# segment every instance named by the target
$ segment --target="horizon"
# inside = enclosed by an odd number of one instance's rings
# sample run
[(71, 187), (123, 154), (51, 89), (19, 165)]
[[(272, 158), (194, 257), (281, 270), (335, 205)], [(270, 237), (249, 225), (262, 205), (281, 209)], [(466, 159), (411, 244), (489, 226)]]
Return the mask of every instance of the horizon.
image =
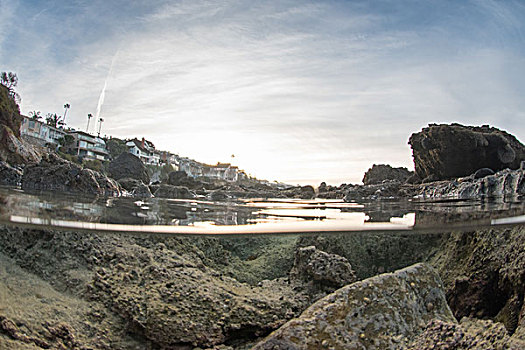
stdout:
[(57, 1), (51, 6), (38, 1), (20, 0), (0, 0), (0, 58), (3, 70), (18, 73), (21, 114), (28, 115), (30, 111), (63, 114), (65, 103), (70, 103), (66, 123), (84, 132), (88, 113), (93, 114), (91, 129), (96, 130), (98, 117), (104, 119), (101, 134), (121, 138), (147, 138), (159, 149), (208, 164), (229, 163), (260, 179), (303, 185), (361, 183), (364, 174), (374, 163), (414, 169), (408, 137), (431, 123), (489, 124), (513, 135), (521, 142), (525, 139), (525, 84), (520, 78), (525, 76), (525, 4), (515, 1), (379, 1), (372, 4), (366, 1), (267, 1), (255, 4), (244, 0), (229, 0), (217, 4), (204, 1), (109, 1), (75, 2)]

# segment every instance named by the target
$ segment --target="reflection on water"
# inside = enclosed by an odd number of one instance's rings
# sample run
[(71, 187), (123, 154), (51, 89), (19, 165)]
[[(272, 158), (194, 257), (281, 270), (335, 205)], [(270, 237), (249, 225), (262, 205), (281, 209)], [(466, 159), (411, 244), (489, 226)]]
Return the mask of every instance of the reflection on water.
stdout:
[(483, 226), (499, 224), (513, 224), (525, 222), (525, 204), (524, 200), (503, 198), (488, 200), (454, 201), (434, 201), (398, 200), (346, 203), (340, 200), (328, 200), (324, 199), (308, 200), (257, 199), (222, 202), (215, 202), (199, 200), (180, 200), (155, 198), (140, 200), (128, 197), (113, 197), (109, 198), (50, 193), (28, 193), (16, 189), (0, 188), (0, 195), (0, 220), (5, 223), (38, 225), (108, 231), (125, 231), (184, 234), (246, 234), (269, 233), (357, 231), (439, 229), (445, 227)]

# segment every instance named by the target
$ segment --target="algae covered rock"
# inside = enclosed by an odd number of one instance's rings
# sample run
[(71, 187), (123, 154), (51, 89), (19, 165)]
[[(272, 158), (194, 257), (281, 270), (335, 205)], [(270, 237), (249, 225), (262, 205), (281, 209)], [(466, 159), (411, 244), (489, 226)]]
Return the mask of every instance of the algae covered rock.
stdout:
[(339, 288), (356, 281), (356, 276), (350, 264), (347, 259), (335, 254), (329, 254), (319, 250), (314, 245), (302, 248), (298, 248), (295, 255), (294, 265), (290, 273), (290, 279), (296, 281), (308, 283), (310, 282), (315, 286), (321, 287), (325, 286), (334, 288)]
[(258, 350), (271, 349), (320, 349), (324, 348), (345, 349), (401, 349), (405, 341), (415, 338), (429, 321), (436, 319), (448, 322), (456, 322), (447, 304), (441, 280), (434, 269), (424, 264), (418, 264), (395, 272), (377, 276), (345, 286), (315, 303), (298, 317), (288, 322), (253, 348)]

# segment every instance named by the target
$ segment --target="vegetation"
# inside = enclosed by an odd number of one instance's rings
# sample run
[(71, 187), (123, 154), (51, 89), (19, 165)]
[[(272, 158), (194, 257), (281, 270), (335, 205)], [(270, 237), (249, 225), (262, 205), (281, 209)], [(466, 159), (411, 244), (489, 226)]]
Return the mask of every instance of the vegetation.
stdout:
[(60, 146), (66, 149), (73, 145), (74, 141), (75, 140), (73, 136), (69, 134), (66, 134), (63, 138), (59, 139), (59, 142)]
[(20, 135), (19, 131), (22, 118), (20, 115), (19, 107), (16, 100), (16, 96), (13, 89), (16, 85), (16, 81), (12, 82), (4, 81), (4, 78), (8, 78), (13, 76), (13, 72), (8, 74), (6, 72), (1, 73), (0, 96), (0, 124), (6, 126), (15, 136), (19, 137)]
[(55, 113), (47, 113), (45, 120), (46, 120), (46, 124), (55, 128), (57, 128), (62, 125), (64, 125), (63, 118)]
[(125, 143), (125, 141), (117, 138), (108, 138), (110, 139), (105, 139), (106, 145), (106, 147), (110, 155), (110, 159), (114, 159), (116, 158), (121, 154), (129, 151)]
[(103, 162), (102, 162), (99, 160), (83, 160), (82, 163), (83, 167), (89, 169), (100, 172), (105, 172), (105, 168)]
[(17, 73), (9, 72), (3, 72), (1, 73), (0, 74), (0, 83), (8, 89), (10, 97), (18, 104), (20, 103), (20, 97), (18, 93), (17, 94), (14, 88), (17, 86), (18, 82), (18, 78), (16, 74)]

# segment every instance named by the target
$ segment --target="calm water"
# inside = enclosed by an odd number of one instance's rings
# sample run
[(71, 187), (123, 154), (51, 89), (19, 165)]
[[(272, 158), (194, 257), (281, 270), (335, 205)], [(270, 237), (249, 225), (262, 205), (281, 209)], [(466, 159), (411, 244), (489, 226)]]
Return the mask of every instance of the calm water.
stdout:
[(409, 231), (442, 230), (447, 227), (453, 228), (516, 224), (525, 222), (525, 201), (520, 198), (501, 198), (481, 200), (459, 201), (450, 200), (438, 201), (403, 200), (368, 201), (347, 203), (341, 200), (329, 200), (321, 199), (309, 200), (257, 199), (217, 202), (202, 200), (178, 200), (155, 198), (142, 200), (126, 197), (109, 198), (39, 192), (27, 192), (11, 188), (0, 188), (0, 222), (9, 224), (104, 231), (180, 234), (209, 234), (213, 235), (236, 234), (299, 233), (361, 231)]

